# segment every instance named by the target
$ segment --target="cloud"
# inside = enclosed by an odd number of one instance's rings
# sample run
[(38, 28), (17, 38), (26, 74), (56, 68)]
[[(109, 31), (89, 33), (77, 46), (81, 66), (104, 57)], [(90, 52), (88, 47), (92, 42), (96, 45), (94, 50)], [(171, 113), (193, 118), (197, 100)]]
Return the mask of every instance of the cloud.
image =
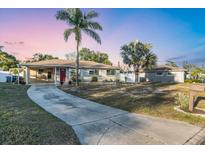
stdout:
[(15, 42), (9, 41), (4, 41), (4, 44), (9, 45), (23, 45), (26, 44), (22, 41), (13, 41)]
[(167, 59), (167, 61), (173, 61), (180, 60), (186, 58), (186, 56), (179, 56), (175, 57), (172, 57)]

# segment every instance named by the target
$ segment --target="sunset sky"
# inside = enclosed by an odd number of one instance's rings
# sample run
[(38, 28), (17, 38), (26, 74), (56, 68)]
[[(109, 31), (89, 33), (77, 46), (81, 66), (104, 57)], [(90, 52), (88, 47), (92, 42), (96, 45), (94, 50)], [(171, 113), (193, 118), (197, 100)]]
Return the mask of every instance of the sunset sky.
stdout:
[[(163, 63), (168, 59), (170, 59), (180, 63), (185, 60), (190, 62), (197, 63), (205, 62), (205, 9), (93, 9), (100, 13), (100, 17), (96, 20), (103, 26), (103, 32), (98, 32), (102, 40), (102, 45), (100, 45), (85, 35), (83, 37), (81, 47), (87, 47), (93, 50), (99, 50), (107, 53), (114, 64), (121, 60), (120, 53), (120, 47), (129, 42), (135, 40), (139, 40), (148, 43), (152, 43), (153, 47), (153, 52), (156, 53), (159, 59), (159, 63)], [(55, 15), (58, 9), (0, 9), (0, 45), (5, 46), (4, 50), (14, 55), (19, 59), (23, 60), (31, 57), (36, 52), (48, 53), (61, 58), (65, 58), (64, 54), (74, 51), (76, 45), (74, 40), (72, 37), (66, 42), (64, 41), (63, 36), (64, 29), (69, 26), (64, 23), (64, 22), (56, 20)]]

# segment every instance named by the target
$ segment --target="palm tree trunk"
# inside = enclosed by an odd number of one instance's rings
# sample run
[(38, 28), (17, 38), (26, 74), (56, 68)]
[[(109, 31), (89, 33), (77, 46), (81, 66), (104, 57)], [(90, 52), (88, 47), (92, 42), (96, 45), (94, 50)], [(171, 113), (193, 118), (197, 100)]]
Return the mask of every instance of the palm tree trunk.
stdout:
[(140, 68), (136, 67), (135, 72), (135, 83), (139, 83), (139, 69)]
[(77, 41), (77, 49), (76, 62), (76, 86), (79, 86), (79, 41)]

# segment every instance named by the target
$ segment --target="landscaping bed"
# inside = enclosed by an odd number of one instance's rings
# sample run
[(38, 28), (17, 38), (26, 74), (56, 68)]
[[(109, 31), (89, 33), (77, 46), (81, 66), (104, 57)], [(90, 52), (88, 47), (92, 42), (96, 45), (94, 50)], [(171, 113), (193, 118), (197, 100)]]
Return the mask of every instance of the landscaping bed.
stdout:
[(142, 84), (135, 84), (131, 85), (127, 84), (105, 85), (107, 86), (101, 85), (82, 85), (78, 88), (70, 87), (61, 87), (61, 89), (65, 91), (74, 95), (100, 103), (106, 105), (118, 108), (132, 112), (140, 114), (144, 114), (164, 118), (178, 120), (187, 122), (196, 125), (205, 126), (205, 118), (186, 114), (178, 112), (173, 107), (177, 106), (176, 101), (176, 94), (182, 92), (188, 94), (189, 90), (190, 83), (176, 84), (171, 84), (149, 83), (144, 83)]
[(20, 85), (16, 85), (4, 83), (0, 83), (0, 144), (35, 144), (33, 145), (40, 144), (79, 144), (78, 138), (76, 136), (72, 128), (65, 123), (44, 110), (30, 100), (27, 95), (27, 90), (30, 86)]

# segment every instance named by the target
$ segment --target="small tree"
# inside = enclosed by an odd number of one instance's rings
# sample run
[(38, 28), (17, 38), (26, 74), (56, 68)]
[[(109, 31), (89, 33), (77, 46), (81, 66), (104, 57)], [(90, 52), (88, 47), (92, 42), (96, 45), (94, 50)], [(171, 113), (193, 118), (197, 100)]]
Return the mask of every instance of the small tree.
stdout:
[(191, 77), (195, 79), (199, 79), (201, 75), (201, 74), (205, 73), (205, 72), (204, 68), (197, 66), (195, 66), (193, 70), (192, 68), (191, 75)]
[(75, 60), (76, 58), (76, 52), (70, 52), (72, 53), (65, 54), (65, 58), (68, 60)]
[(139, 82), (139, 73), (140, 69), (150, 69), (156, 66), (157, 58), (157, 56), (152, 52), (151, 51), (152, 46), (149, 44), (143, 44), (142, 42), (136, 41), (134, 41), (121, 47), (121, 55), (123, 59), (123, 62), (129, 66), (129, 67), (132, 66), (134, 70), (135, 74), (135, 82)]
[(105, 64), (110, 65), (112, 65), (111, 60), (110, 62), (109, 58), (108, 54), (103, 52), (97, 51), (98, 52), (94, 51), (93, 51), (87, 48), (82, 48), (80, 51), (80, 60), (91, 61), (92, 61)]
[(35, 53), (31, 59), (30, 62), (35, 62), (45, 60), (58, 59), (58, 57), (54, 57), (54, 56), (48, 54), (36, 53)]
[(4, 70), (5, 71), (7, 71), (11, 68), (15, 68), (19, 62), (16, 58), (15, 56), (11, 55), (4, 51), (0, 51), (0, 68)]
[(177, 62), (170, 61), (168, 60), (165, 65), (173, 67), (177, 67), (179, 66), (175, 63)]

